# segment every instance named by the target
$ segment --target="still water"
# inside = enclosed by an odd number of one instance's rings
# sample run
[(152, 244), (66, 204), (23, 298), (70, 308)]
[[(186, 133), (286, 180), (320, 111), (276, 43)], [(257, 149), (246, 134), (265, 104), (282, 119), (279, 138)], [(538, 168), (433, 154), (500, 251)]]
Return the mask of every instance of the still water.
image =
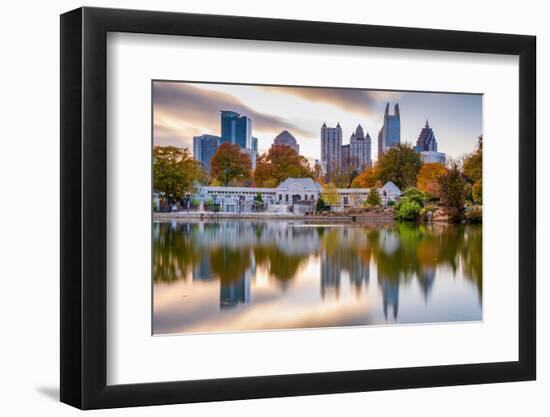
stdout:
[(153, 226), (153, 334), (217, 332), (406, 323), (425, 323), (482, 320), (482, 226), (442, 225), (423, 226), (391, 223), (363, 224), (316, 224), (297, 221), (220, 220), (216, 221), (189, 221), (155, 222)]

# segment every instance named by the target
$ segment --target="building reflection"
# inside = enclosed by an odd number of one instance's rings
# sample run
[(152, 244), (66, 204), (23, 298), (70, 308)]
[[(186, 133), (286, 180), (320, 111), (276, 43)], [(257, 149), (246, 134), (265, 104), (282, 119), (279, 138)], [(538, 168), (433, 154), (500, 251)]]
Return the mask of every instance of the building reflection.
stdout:
[(245, 304), (250, 302), (251, 290), (251, 274), (248, 270), (241, 279), (234, 283), (220, 285), (220, 308), (223, 309), (233, 308), (241, 304)]

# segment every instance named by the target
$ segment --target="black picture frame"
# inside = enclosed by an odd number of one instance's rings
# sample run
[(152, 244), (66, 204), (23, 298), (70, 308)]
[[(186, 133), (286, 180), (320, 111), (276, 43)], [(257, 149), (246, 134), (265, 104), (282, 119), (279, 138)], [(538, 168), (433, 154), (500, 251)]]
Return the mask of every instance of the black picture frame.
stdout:
[[(536, 81), (536, 38), (532, 36), (288, 20), (96, 8), (84, 7), (61, 15), (61, 304), (60, 312), (61, 320), (61, 401), (79, 408), (88, 409), (320, 394), (532, 380), (536, 378)], [(519, 361), (489, 363), (264, 376), (107, 386), (107, 172), (106, 49), (108, 32), (120, 32), (328, 44), (515, 55), (519, 57), (519, 272)]]

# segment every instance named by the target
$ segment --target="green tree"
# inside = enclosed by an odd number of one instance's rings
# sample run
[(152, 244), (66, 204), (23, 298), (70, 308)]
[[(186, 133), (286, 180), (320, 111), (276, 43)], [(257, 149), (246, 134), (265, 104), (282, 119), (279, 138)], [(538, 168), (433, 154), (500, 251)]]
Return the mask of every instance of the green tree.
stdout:
[(316, 210), (317, 212), (321, 212), (325, 210), (326, 206), (324, 201), (323, 198), (320, 197), (317, 201), (316, 206)]
[(391, 181), (401, 189), (411, 186), (415, 186), (417, 181), (417, 176), (422, 166), (422, 162), (419, 153), (414, 150), (409, 144), (399, 144), (385, 151), (378, 160), (376, 166), (376, 170), (378, 174), (378, 179), (384, 183)]
[(373, 206), (380, 206), (382, 203), (381, 198), (379, 193), (375, 187), (372, 187), (369, 191), (366, 201), (368, 205)]
[(251, 162), (249, 156), (241, 152), (239, 145), (226, 142), (220, 145), (211, 161), (211, 175), (219, 181), (224, 186), (231, 184), (241, 184), (251, 179)]
[(451, 161), (447, 174), (439, 177), (440, 193), (441, 204), (445, 209), (450, 219), (451, 220), (456, 222), (461, 220), (463, 213), (465, 201), (465, 182), (460, 171), (459, 164), (455, 161)]
[(193, 159), (188, 149), (185, 149), (172, 146), (155, 146), (153, 149), (153, 186), (155, 190), (161, 193), (163, 199), (180, 199), (184, 196), (186, 192), (192, 192), (194, 181), (202, 181), (205, 177), (199, 162)]

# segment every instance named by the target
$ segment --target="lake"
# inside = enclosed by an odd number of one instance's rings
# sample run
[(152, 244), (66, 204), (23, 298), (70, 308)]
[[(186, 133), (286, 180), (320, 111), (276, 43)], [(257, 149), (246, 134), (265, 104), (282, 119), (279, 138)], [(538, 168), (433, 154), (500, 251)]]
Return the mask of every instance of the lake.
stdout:
[(226, 219), (217, 221), (178, 220), (153, 223), (153, 334), (194, 333), (353, 326), (478, 321), (482, 319), (482, 227), (478, 225), (413, 225), (397, 223), (320, 223), (286, 220), (249, 220)]

